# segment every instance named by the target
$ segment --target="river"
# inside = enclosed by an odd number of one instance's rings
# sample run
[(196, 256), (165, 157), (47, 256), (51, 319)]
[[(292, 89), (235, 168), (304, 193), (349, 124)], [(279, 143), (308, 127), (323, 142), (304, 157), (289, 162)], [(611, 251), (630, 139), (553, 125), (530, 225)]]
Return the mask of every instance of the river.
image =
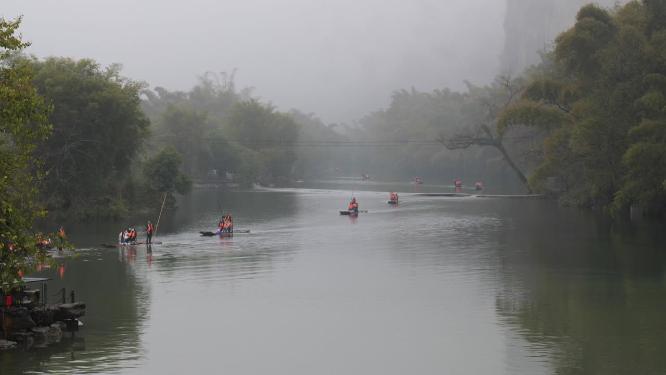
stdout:
[[(647, 222), (613, 223), (593, 213), (561, 208), (547, 200), (458, 197), (426, 197), (403, 192), (399, 207), (387, 206), (388, 192), (354, 191), (364, 212), (357, 219), (338, 215), (353, 193), (337, 185), (330, 189), (273, 189), (231, 192), (200, 188), (182, 200), (177, 211), (165, 213), (156, 236), (162, 245), (107, 248), (98, 245), (114, 241), (123, 223), (91, 223), (68, 227), (70, 237), (79, 249), (77, 258), (57, 260), (62, 266), (40, 273), (51, 278), (49, 295), (64, 287), (89, 305), (81, 332), (50, 348), (0, 353), (0, 373), (63, 373), (182, 374), (191, 373), (282, 374), (666, 374), (666, 272), (665, 225)], [(232, 238), (200, 237), (198, 230), (213, 230), (222, 210), (234, 213), (235, 228), (252, 230)]]

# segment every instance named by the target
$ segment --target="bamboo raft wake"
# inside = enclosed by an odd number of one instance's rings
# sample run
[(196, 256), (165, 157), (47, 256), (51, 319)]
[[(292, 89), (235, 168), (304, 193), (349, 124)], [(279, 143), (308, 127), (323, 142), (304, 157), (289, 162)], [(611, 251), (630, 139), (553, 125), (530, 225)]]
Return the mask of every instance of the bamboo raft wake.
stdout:
[(244, 229), (240, 229), (242, 230), (235, 230), (232, 232), (221, 232), (201, 231), (199, 232), (201, 236), (206, 236), (210, 237), (215, 236), (232, 236), (235, 234), (249, 234), (251, 230)]

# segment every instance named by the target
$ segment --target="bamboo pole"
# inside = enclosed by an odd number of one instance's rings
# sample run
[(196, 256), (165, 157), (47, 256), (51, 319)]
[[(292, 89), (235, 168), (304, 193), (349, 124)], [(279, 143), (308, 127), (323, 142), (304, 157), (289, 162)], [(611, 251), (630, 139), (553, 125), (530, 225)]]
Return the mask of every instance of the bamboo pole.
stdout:
[(160, 211), (156, 225), (155, 230), (154, 236), (156, 237), (159, 226), (160, 221), (165, 203), (167, 196), (167, 192), (164, 193), (163, 203), (162, 203)]

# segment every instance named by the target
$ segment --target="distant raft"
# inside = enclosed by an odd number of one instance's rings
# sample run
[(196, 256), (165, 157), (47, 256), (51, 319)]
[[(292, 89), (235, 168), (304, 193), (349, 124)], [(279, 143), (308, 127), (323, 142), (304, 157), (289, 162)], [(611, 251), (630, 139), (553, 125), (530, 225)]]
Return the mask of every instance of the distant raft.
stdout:
[(101, 244), (102, 247), (109, 248), (124, 247), (140, 245), (149, 245), (147, 246), (154, 245), (161, 245), (164, 243), (161, 241), (152, 241), (151, 243), (143, 242), (130, 242), (111, 244), (105, 243)]
[(351, 210), (346, 210), (342, 211), (339, 211), (340, 215), (347, 216), (358, 216), (359, 213), (368, 213), (368, 211), (366, 210), (361, 210), (355, 211)]
[(232, 232), (221, 232), (201, 231), (199, 232), (201, 236), (209, 237), (216, 236), (230, 236), (236, 234), (246, 234), (250, 233), (250, 230), (246, 230), (240, 229), (242, 230), (235, 230)]

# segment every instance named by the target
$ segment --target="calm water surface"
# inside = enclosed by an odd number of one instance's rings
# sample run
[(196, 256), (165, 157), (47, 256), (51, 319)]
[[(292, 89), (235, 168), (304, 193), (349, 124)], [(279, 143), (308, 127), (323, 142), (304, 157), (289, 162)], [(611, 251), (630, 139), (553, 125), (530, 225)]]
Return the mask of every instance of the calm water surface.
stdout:
[[(105, 249), (99, 244), (113, 242), (123, 223), (69, 226), (71, 239), (81, 248), (79, 258), (61, 260), (65, 267), (44, 273), (54, 279), (49, 285), (50, 295), (62, 287), (76, 290), (77, 298), (89, 304), (84, 328), (75, 336), (49, 349), (0, 353), (0, 373), (64, 373), (182, 374), (186, 373), (283, 374), (666, 374), (666, 272), (665, 227), (659, 224), (610, 224), (589, 214), (563, 209), (548, 201), (470, 198), (432, 198), (403, 194), (400, 207), (387, 207), (387, 192), (356, 192), (362, 208), (370, 211), (356, 219), (337, 215), (350, 199), (350, 191), (293, 189), (222, 193), (213, 189), (194, 191), (175, 212), (167, 212), (157, 237), (163, 245)], [(237, 228), (253, 232), (224, 239), (198, 236), (198, 230), (213, 230), (222, 209), (233, 211)]]

